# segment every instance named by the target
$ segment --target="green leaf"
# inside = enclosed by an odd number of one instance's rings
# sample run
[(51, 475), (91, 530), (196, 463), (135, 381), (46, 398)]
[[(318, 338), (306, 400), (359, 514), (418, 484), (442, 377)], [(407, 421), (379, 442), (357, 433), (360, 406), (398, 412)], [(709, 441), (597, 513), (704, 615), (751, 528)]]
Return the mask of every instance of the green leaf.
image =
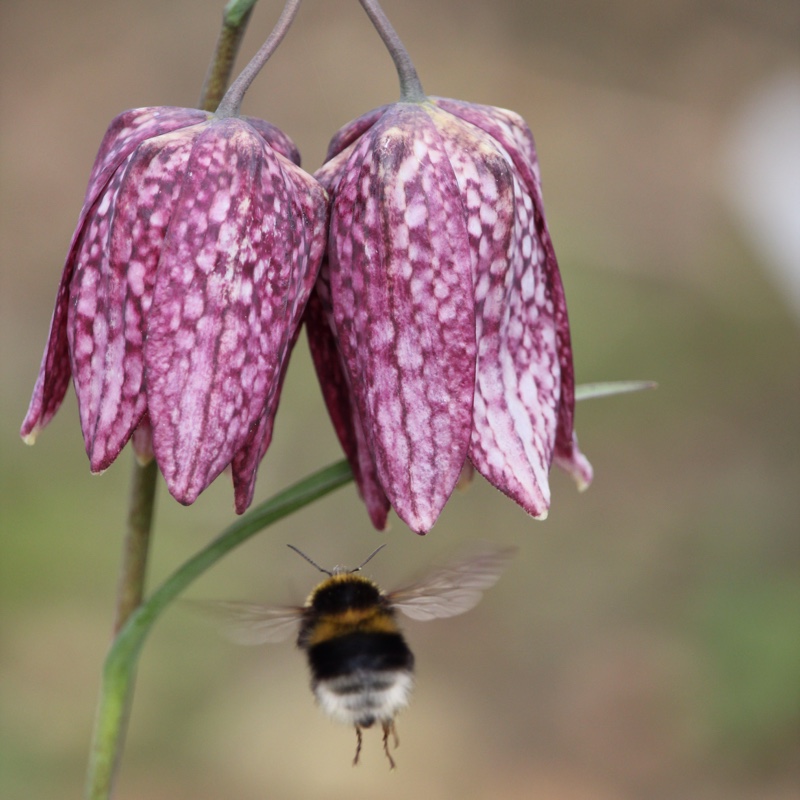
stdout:
[(112, 643), (104, 664), (103, 677), (90, 760), (86, 797), (90, 800), (108, 800), (116, 764), (121, 754), (122, 743), (139, 653), (154, 622), (182, 591), (226, 554), (264, 528), (349, 482), (353, 477), (346, 459), (313, 474), (274, 496), (238, 519), (181, 566), (130, 615)]
[(578, 401), (647, 390), (657, 388), (657, 383), (650, 381), (614, 381), (610, 382), (601, 382), (581, 384), (575, 387), (575, 399)]

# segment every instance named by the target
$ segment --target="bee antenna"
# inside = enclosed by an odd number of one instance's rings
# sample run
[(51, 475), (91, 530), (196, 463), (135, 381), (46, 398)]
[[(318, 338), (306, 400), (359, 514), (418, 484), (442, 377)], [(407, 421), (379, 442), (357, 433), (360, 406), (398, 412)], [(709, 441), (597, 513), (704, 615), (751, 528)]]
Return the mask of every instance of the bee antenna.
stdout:
[(383, 543), (385, 544), (380, 545), (377, 549), (370, 554), (361, 565), (351, 570), (350, 569), (350, 573), (354, 573), (361, 570), (377, 553), (385, 547), (387, 543)]
[(320, 571), (330, 576), (334, 575), (332, 572), (321, 567), (308, 556), (296, 547), (290, 544), (287, 544), (287, 548), (288, 547), (300, 555), (304, 559)]

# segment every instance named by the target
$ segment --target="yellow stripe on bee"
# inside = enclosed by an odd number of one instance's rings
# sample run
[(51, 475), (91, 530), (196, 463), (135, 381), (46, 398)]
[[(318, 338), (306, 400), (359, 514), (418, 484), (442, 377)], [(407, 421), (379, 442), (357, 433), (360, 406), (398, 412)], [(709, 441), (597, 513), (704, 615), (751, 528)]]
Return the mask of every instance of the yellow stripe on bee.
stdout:
[(322, 616), (313, 628), (308, 644), (312, 646), (325, 641), (354, 632), (375, 633), (396, 633), (398, 628), (390, 613), (376, 607), (366, 609), (349, 609), (340, 613)]

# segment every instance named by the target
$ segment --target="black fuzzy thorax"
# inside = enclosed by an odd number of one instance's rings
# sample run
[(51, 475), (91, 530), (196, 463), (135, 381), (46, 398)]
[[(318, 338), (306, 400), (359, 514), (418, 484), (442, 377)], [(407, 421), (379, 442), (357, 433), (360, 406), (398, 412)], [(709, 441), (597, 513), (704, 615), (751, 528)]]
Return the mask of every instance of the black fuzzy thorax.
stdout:
[(310, 600), (310, 610), (319, 615), (330, 615), (342, 613), (349, 610), (363, 610), (378, 606), (388, 611), (386, 600), (376, 585), (361, 577), (348, 575), (344, 577), (326, 581), (317, 587)]

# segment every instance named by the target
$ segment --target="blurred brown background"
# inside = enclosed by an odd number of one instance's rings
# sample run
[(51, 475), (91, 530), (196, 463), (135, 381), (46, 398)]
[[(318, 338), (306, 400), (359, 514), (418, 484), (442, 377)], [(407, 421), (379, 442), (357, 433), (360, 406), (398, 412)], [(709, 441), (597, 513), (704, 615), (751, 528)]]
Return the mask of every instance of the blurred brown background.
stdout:
[[(351, 768), (355, 736), (315, 710), (301, 656), (289, 645), (250, 650), (228, 645), (207, 622), (177, 608), (160, 621), (143, 655), (118, 798), (455, 798), (789, 800), (800, 788), (800, 304), (790, 287), (800, 268), (791, 248), (800, 227), (800, 206), (776, 205), (800, 150), (800, 137), (786, 136), (798, 114), (800, 6), (795, 0), (542, 1), (518, 0), (385, 0), (430, 93), (514, 108), (528, 120), (537, 137), (549, 220), (570, 302), (578, 381), (648, 377), (659, 382), (658, 392), (584, 403), (577, 412), (581, 444), (597, 470), (594, 487), (580, 496), (563, 474), (553, 474), (553, 503), (549, 520), (535, 523), (481, 480), (452, 500), (430, 536), (418, 539), (396, 520), (386, 537), (373, 532), (351, 486), (247, 543), (194, 586), (191, 595), (299, 603), (319, 576), (284, 546), (291, 541), (324, 565), (359, 563), (381, 540), (391, 544), (369, 567), (369, 574), (389, 587), (481, 535), (521, 545), (521, 556), (478, 609), (459, 619), (406, 626), (418, 659), (418, 685), (411, 708), (399, 718), (398, 771), (389, 775), (377, 734), (368, 732), (360, 768)], [(33, 0), (0, 4), (2, 255), (2, 346), (0, 548), (0, 798), (80, 797), (99, 674), (110, 628), (130, 459), (128, 452), (103, 477), (91, 477), (80, 440), (74, 394), (32, 450), (16, 436), (39, 364), (60, 270), (97, 146), (110, 118), (128, 106), (196, 103), (217, 31), (221, 0), (154, 2)], [(309, 169), (319, 166), (329, 137), (350, 118), (398, 96), (392, 66), (356, 0), (307, 0), (291, 33), (248, 96), (245, 112), (271, 119), (296, 139)], [(257, 500), (340, 456), (303, 343), (292, 362), (274, 443), (259, 473)], [(151, 578), (156, 584), (232, 519), (232, 491), (225, 475), (189, 510), (160, 494)], [(255, 51), (277, 18), (279, 2), (260, 0), (239, 63)]]

